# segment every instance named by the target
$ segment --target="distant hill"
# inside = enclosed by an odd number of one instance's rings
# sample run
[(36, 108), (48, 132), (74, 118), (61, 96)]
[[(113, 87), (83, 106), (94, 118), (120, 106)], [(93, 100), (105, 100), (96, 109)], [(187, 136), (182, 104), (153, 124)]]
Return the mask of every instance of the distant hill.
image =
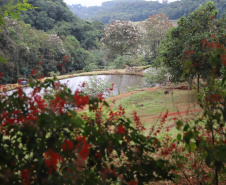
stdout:
[[(150, 16), (161, 12), (167, 14), (169, 17), (169, 19), (178, 19), (183, 16), (187, 16), (193, 11), (201, 6), (205, 4), (206, 0), (182, 0), (169, 3), (163, 2), (165, 3), (161, 3), (156, 1), (132, 0), (117, 0), (113, 1), (102, 2), (102, 6), (84, 7), (80, 5), (68, 5), (72, 12), (82, 19), (94, 21), (99, 21), (105, 24), (111, 23), (115, 20), (142, 21), (146, 19)], [(219, 12), (218, 18), (219, 17), (226, 13), (226, 0), (212, 0), (215, 4)]]

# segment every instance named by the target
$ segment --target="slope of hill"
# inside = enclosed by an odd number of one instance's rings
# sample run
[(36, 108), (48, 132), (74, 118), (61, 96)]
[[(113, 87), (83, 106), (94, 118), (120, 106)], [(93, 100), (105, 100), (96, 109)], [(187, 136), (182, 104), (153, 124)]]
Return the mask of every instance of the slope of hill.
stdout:
[[(0, 55), (6, 59), (8, 63), (0, 63), (0, 73), (4, 73), (3, 84), (8, 83), (15, 83), (19, 77), (28, 77), (32, 76), (36, 77), (44, 75), (47, 76), (50, 72), (54, 73), (59, 72), (62, 74), (75, 70), (81, 70), (88, 63), (92, 55), (90, 50), (99, 48), (100, 44), (100, 39), (103, 35), (104, 24), (97, 22), (88, 22), (81, 19), (74, 15), (62, 0), (50, 0), (46, 1), (42, 0), (30, 0), (29, 3), (33, 6), (38, 8), (26, 11), (20, 15), (22, 21), (14, 20), (9, 17), (5, 17), (5, 24), (1, 26), (2, 32), (0, 32)], [(4, 0), (0, 2), (0, 6), (4, 4), (8, 4), (11, 0)]]
[[(169, 16), (169, 19), (178, 19), (183, 16), (188, 16), (190, 12), (194, 11), (196, 9), (205, 4), (206, 0), (182, 0), (169, 3), (161, 3), (157, 1), (146, 1), (142, 0), (138, 1), (137, 0), (131, 1), (122, 0), (120, 1), (110, 1), (102, 3), (102, 6), (84, 7), (80, 5), (70, 5), (69, 7), (73, 13), (74, 13), (82, 19), (99, 21), (105, 24), (110, 23), (115, 20), (120, 19), (118, 20), (141, 21), (146, 19), (150, 16), (159, 13), (164, 13)], [(226, 0), (212, 0), (215, 4), (219, 12), (218, 18), (219, 17), (226, 13)]]

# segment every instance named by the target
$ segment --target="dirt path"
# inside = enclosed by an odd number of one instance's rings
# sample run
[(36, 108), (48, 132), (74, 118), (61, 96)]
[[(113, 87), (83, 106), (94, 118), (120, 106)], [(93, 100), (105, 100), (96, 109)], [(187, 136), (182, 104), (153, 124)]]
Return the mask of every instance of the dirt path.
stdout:
[(127, 92), (123, 94), (118, 95), (113, 97), (108, 98), (105, 100), (110, 100), (115, 101), (129, 96), (135, 93), (146, 90), (147, 91), (157, 91), (158, 89), (158, 87), (154, 87), (152, 88), (146, 88), (139, 90), (135, 90)]

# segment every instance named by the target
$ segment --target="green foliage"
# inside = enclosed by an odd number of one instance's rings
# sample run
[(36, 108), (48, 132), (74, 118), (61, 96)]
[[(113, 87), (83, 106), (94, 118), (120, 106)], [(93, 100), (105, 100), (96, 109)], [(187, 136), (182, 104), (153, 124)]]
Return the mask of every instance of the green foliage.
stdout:
[[(109, 24), (116, 20), (135, 21), (143, 21), (149, 17), (156, 14), (161, 13), (168, 15), (170, 20), (177, 20), (183, 16), (187, 17), (190, 13), (194, 11), (206, 3), (206, 0), (182, 0), (174, 2), (168, 2), (164, 1), (161, 3), (157, 1), (151, 1), (145, 2), (147, 1), (110, 1), (102, 3), (102, 6), (98, 6), (84, 7), (80, 5), (68, 5), (71, 11), (79, 17), (86, 20), (97, 20), (105, 24)], [(216, 5), (216, 6), (219, 11), (218, 18), (225, 14), (226, 14), (226, 0), (212, 0)]]
[[(217, 11), (213, 3), (214, 2), (208, 2), (197, 10), (191, 13), (188, 17), (189, 18), (183, 17), (178, 21), (178, 26), (170, 30), (167, 35), (165, 40), (161, 44), (159, 54), (157, 61), (161, 61), (167, 65), (174, 80), (179, 80), (183, 72), (188, 72), (187, 76), (191, 76), (198, 75), (202, 77), (202, 78), (206, 78), (212, 69), (210, 63), (209, 64), (210, 55), (204, 46), (205, 43), (204, 38), (208, 41), (213, 41), (215, 36), (218, 36), (215, 31), (217, 27), (214, 26), (216, 22), (215, 18), (217, 15)], [(192, 65), (190, 65), (192, 69), (189, 70), (187, 63), (188, 58), (190, 60)], [(214, 47), (213, 45), (208, 47)], [(183, 70), (184, 67), (187, 70)]]
[[(33, 9), (35, 8), (26, 2), (29, 0), (22, 0), (24, 1), (20, 1), (13, 3), (13, 1), (8, 4), (3, 4), (0, 8), (0, 33), (2, 30), (2, 26), (6, 25), (5, 24), (4, 17), (7, 16), (11, 16), (13, 18), (18, 19), (19, 17), (20, 11), (25, 11), (29, 9)], [(3, 57), (0, 54), (0, 62), (6, 63), (7, 60)]]
[(169, 76), (168, 78), (169, 73), (167, 76), (167, 68), (163, 67), (161, 67), (155, 68), (151, 67), (147, 70), (146, 71), (144, 75), (144, 79), (143, 79), (146, 84), (151, 86), (155, 86), (156, 84), (165, 85), (167, 83)]
[(112, 84), (106, 82), (102, 79), (96, 75), (91, 77), (90, 77), (88, 82), (86, 83), (84, 88), (83, 91), (87, 94), (89, 94), (93, 96), (97, 96), (98, 94), (107, 95), (108, 93), (110, 94), (109, 88), (110, 89), (112, 85)]
[[(68, 36), (72, 35), (79, 41), (82, 47), (86, 50), (99, 47), (98, 44), (99, 39), (103, 36), (103, 28), (99, 27), (95, 28), (93, 24), (89, 22), (86, 22), (81, 20), (73, 14), (62, 0), (50, 1), (37, 0), (35, 1), (30, 1), (31, 5), (38, 7), (38, 9), (27, 11), (22, 14), (21, 18), (24, 22), (29, 24), (39, 30), (50, 31), (51, 29), (51, 33), (55, 33), (59, 36)], [(97, 23), (96, 24), (97, 27)]]
[(124, 68), (124, 67), (127, 63), (128, 59), (127, 58), (129, 57), (123, 56), (119, 56), (115, 59), (114, 59), (112, 64), (116, 69), (120, 69)]
[(159, 10), (164, 7), (164, 5), (156, 1), (157, 2), (151, 2), (153, 1), (147, 2), (142, 0), (138, 1), (137, 0), (135, 1), (114, 1), (106, 2), (102, 3), (102, 6), (98, 7), (97, 6), (91, 7), (84, 7), (80, 5), (69, 5), (69, 7), (74, 14), (83, 19), (90, 20), (94, 20), (99, 21), (105, 24), (109, 24), (116, 20), (137, 21), (142, 21), (146, 19), (151, 15), (158, 13)]
[[(196, 157), (192, 166), (192, 168), (195, 168), (201, 164), (213, 171), (215, 173), (209, 174), (204, 170), (201, 171), (200, 169), (195, 170), (195, 177), (199, 179), (198, 181), (200, 182), (203, 181), (204, 183), (206, 178), (210, 182), (216, 184), (220, 184), (219, 182), (221, 178), (225, 179), (225, 167), (226, 161), (224, 157), (226, 154), (225, 142), (226, 136), (225, 130), (226, 118), (226, 85), (225, 81), (226, 77), (226, 65), (225, 48), (221, 44), (217, 44), (217, 47), (207, 49), (210, 55), (209, 62), (211, 66), (212, 72), (209, 73), (209, 81), (207, 85), (202, 85), (198, 94), (198, 102), (200, 106), (203, 110), (203, 113), (201, 117), (189, 122), (190, 123), (184, 123), (182, 120), (176, 121), (177, 129), (181, 131), (177, 136), (177, 140), (179, 144), (183, 144), (183, 147), (187, 153), (195, 153)], [(222, 80), (217, 79), (218, 73), (217, 75), (216, 67), (221, 63), (222, 65), (221, 72), (221, 76)]]
[(141, 27), (145, 30), (143, 36), (144, 34), (142, 49), (144, 51), (146, 59), (147, 58), (152, 58), (152, 60), (156, 58), (157, 56), (157, 51), (161, 41), (165, 38), (165, 35), (167, 32), (172, 26), (172, 25), (171, 21), (168, 20), (168, 16), (162, 13), (158, 13), (158, 14), (150, 16), (150, 17), (141, 23)]

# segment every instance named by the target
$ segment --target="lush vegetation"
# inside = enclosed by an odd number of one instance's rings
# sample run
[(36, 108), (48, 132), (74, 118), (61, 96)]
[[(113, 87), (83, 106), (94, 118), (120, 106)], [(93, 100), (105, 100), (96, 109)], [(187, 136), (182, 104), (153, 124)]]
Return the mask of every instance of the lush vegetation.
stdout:
[[(22, 13), (21, 13), (20, 17), (23, 21), (15, 20), (12, 12), (7, 13), (8, 1), (6, 0), (1, 2), (2, 4), (2, 10), (4, 13), (0, 18), (5, 22), (1, 26), (2, 31), (0, 33), (1, 38), (0, 53), (3, 58), (5, 58), (6, 63), (0, 63), (0, 72), (4, 72), (4, 76), (3, 83), (15, 83), (19, 77), (31, 77), (33, 68), (39, 71), (34, 77), (49, 76), (50, 72), (55, 72), (59, 71), (62, 74), (77, 70), (81, 70), (89, 63), (92, 57), (92, 62), (101, 62), (100, 59), (96, 59), (96, 55), (89, 51), (100, 48), (100, 39), (103, 34), (103, 24), (96, 22), (86, 22), (81, 20), (71, 13), (67, 6), (62, 0), (56, 1), (44, 1), (40, 0), (36, 1), (29, 1), (30, 4), (25, 4), (36, 8)], [(23, 7), (17, 10), (27, 10)], [(10, 17), (6, 17), (9, 13)]]
[[(174, 2), (169, 3), (168, 4), (166, 0), (161, 3), (157, 1), (146, 1), (142, 0), (138, 1), (137, 0), (131, 1), (121, 0), (123, 1), (112, 1), (104, 2), (101, 7), (96, 6), (90, 7), (84, 7), (80, 5), (70, 5), (69, 8), (79, 17), (86, 20), (94, 20), (99, 21), (105, 24), (110, 23), (116, 20), (135, 21), (142, 21), (146, 19), (150, 16), (159, 13), (163, 13), (169, 16), (169, 19), (173, 20), (181, 18), (183, 16), (187, 17), (191, 12), (199, 8), (200, 6), (205, 4), (206, 0), (182, 0)], [(218, 17), (220, 17), (226, 13), (226, 0), (212, 0), (215, 4), (219, 12)]]
[(165, 33), (172, 27), (172, 23), (168, 19), (168, 18), (165, 14), (159, 13), (159, 14), (151, 16), (143, 22), (136, 23), (129, 21), (121, 21), (117, 20), (105, 27), (104, 32), (104, 36), (102, 40), (103, 43), (107, 52), (106, 55), (109, 62), (113, 61), (113, 64), (121, 68), (123, 65), (138, 66), (136, 65), (148, 64), (152, 63), (157, 56), (157, 51), (159, 47), (161, 40), (165, 38)]
[[(84, 22), (67, 11), (67, 7), (61, 0), (49, 1), (29, 1), (34, 6), (41, 6), (35, 9), (24, 0), (13, 3), (2, 5), (0, 19), (2, 28), (1, 37), (1, 55), (7, 59), (6, 63), (0, 62), (0, 84), (18, 79), (21, 74), (36, 79), (29, 83), (33, 90), (30, 94), (25, 94), (20, 87), (10, 95), (5, 92), (0, 93), (0, 179), (2, 184), (119, 184), (139, 185), (154, 183), (207, 184), (216, 184), (225, 183), (226, 175), (226, 146), (226, 66), (225, 17), (216, 20), (217, 12), (213, 2), (208, 2), (193, 12), (187, 17), (182, 17), (178, 22), (178, 26), (173, 28), (166, 15), (162, 13), (150, 17), (140, 24), (136, 24), (130, 21), (116, 21), (106, 27), (102, 41), (105, 45), (96, 56), (90, 50), (99, 49), (99, 40), (103, 24)], [(200, 117), (184, 120), (174, 117), (173, 130), (177, 129), (177, 134), (170, 132), (171, 127), (164, 125), (169, 114), (167, 109), (158, 122), (147, 129), (147, 125), (144, 126), (136, 112), (132, 111), (132, 119), (128, 118), (122, 104), (115, 110), (102, 98), (106, 87), (108, 92), (113, 89), (95, 77), (87, 84), (81, 84), (82, 89), (74, 92), (58, 82), (56, 78), (39, 81), (41, 77), (51, 71), (52, 76), (57, 71), (63, 73), (82, 68), (87, 63), (87, 71), (97, 64), (101, 62), (101, 57), (105, 48), (108, 52), (109, 61), (116, 65), (128, 64), (136, 65), (142, 62), (153, 62), (157, 68), (155, 82), (163, 81), (162, 76), (167, 71), (175, 81), (187, 81), (195, 76), (198, 80), (197, 87), (198, 93), (195, 99), (203, 111)], [(31, 9), (20, 16), (27, 21), (32, 25), (11, 18), (19, 13), (17, 11)], [(200, 83), (199, 77), (206, 79), (206, 83)], [(81, 111), (85, 106), (88, 111)], [(80, 34), (81, 29), (85, 32)], [(69, 14), (68, 18), (64, 13)]]
[[(168, 68), (172, 76), (171, 79), (180, 80), (183, 74), (184, 79), (190, 78), (191, 80), (196, 74), (197, 76), (198, 82), (200, 77), (208, 81), (210, 74), (212, 70), (211, 52), (209, 52), (209, 48), (213, 49), (217, 47), (216, 42), (225, 46), (225, 26), (225, 16), (217, 20), (215, 19), (218, 13), (215, 6), (212, 2), (208, 2), (203, 6), (199, 9), (193, 12), (187, 17), (182, 17), (178, 22), (178, 26), (170, 30), (167, 35), (165, 41), (164, 39), (162, 43), (159, 51), (159, 55), (156, 61), (157, 64), (164, 63)], [(215, 74), (220, 76), (220, 72), (222, 65), (220, 62), (215, 64)]]

